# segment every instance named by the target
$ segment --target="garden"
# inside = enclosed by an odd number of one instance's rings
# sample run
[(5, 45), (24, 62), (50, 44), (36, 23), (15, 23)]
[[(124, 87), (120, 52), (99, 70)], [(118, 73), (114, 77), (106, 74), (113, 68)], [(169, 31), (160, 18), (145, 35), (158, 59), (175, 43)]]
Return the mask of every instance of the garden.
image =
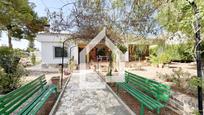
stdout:
[[(203, 82), (204, 44), (203, 38), (204, 34), (204, 2), (201, 0), (165, 0), (161, 1), (155, 0), (90, 0), (75, 0), (71, 1), (65, 0), (52, 1), (44, 0), (38, 2), (33, 0), (0, 0), (0, 33), (5, 33), (6, 36), (0, 36), (0, 41), (4, 44), (0, 44), (0, 102), (0, 113), (7, 114), (14, 112), (18, 107), (22, 108), (16, 113), (29, 113), (36, 114), (48, 101), (49, 110), (45, 110), (48, 115), (57, 97), (59, 102), (61, 98), (68, 82), (72, 77), (73, 73), (78, 72), (80, 63), (80, 51), (88, 45), (95, 37), (99, 38), (103, 35), (104, 39), (99, 42), (100, 45), (108, 44), (107, 40), (109, 39), (115, 50), (111, 51), (110, 47), (98, 48), (85, 56), (88, 67), (105, 79), (108, 77), (118, 76), (121, 71), (117, 55), (114, 51), (118, 49), (124, 54), (125, 60), (121, 60), (125, 65), (121, 67), (125, 70), (124, 74), (125, 82), (121, 83), (106, 82), (115, 93), (116, 97), (120, 98), (137, 114), (185, 114), (203, 114), (203, 90), (204, 92)], [(36, 44), (36, 40), (40, 40), (38, 35), (43, 35), (47, 36), (41, 42), (41, 51), (44, 50), (46, 54), (42, 53), (41, 58), (45, 55), (45, 60), (41, 61), (37, 55), (40, 51)], [(28, 41), (28, 45), (23, 49), (16, 48), (14, 41), (20, 42), (24, 40)], [(50, 106), (48, 100), (53, 93), (55, 99)], [(47, 57), (48, 54), (57, 53), (58, 55)], [(67, 100), (71, 100), (75, 96), (71, 95)], [(78, 49), (73, 52), (70, 50), (75, 47)], [(47, 46), (51, 44), (53, 45), (50, 50)], [(27, 104), (23, 107), (19, 107), (23, 103)], [(54, 65), (54, 59), (59, 60)], [(72, 88), (76, 86), (67, 85)], [(97, 75), (94, 80), (98, 80)], [(121, 88), (119, 93), (117, 88)], [(52, 64), (56, 67), (51, 68)], [(54, 84), (50, 83), (53, 79)], [(44, 11), (40, 8), (44, 7)], [(39, 75), (43, 73), (47, 75)], [(49, 58), (52, 61), (48, 62)]]

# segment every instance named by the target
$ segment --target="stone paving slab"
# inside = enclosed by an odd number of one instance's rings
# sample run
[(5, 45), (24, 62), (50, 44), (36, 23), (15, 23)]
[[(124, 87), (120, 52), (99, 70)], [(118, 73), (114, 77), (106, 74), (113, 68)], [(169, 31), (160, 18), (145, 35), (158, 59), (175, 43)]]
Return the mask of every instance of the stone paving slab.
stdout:
[[(62, 97), (59, 102), (56, 110), (55, 115), (130, 115), (135, 114), (116, 96), (106, 84), (100, 77), (96, 72), (86, 70), (89, 71), (84, 73), (78, 71), (74, 72), (71, 77), (69, 82), (66, 87), (62, 96)], [(85, 76), (82, 75), (86, 75), (84, 79), (80, 78)]]

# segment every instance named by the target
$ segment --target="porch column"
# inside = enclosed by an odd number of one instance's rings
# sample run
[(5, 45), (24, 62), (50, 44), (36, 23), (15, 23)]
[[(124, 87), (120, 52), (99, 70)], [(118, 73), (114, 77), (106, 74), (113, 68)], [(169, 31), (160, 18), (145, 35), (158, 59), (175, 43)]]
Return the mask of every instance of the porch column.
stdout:
[(127, 50), (125, 54), (124, 53), (125, 57), (125, 61), (128, 62), (129, 62), (129, 44), (125, 44), (125, 45), (127, 48)]
[(78, 53), (79, 55), (78, 50), (78, 45), (74, 45), (76, 46), (73, 50), (74, 62), (75, 60), (76, 64), (80, 63), (78, 61), (78, 55), (79, 57)]

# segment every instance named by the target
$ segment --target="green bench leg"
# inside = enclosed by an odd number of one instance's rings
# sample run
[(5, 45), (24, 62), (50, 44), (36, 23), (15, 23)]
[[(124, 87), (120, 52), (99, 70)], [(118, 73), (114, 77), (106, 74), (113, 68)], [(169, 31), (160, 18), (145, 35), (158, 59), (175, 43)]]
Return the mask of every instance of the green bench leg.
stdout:
[(159, 115), (160, 113), (160, 108), (157, 109), (157, 114)]
[(140, 109), (140, 115), (144, 115), (144, 106), (145, 105), (141, 104)]

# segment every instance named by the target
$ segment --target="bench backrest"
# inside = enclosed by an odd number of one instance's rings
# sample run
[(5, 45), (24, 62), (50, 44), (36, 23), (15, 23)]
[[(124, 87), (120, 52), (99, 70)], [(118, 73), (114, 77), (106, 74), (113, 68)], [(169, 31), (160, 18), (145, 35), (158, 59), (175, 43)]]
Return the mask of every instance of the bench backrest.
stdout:
[(153, 80), (148, 79), (132, 73), (126, 71), (125, 74), (125, 82), (138, 89), (144, 93), (150, 96), (155, 98), (157, 100), (161, 102), (167, 102), (169, 100), (170, 94), (170, 87), (166, 85), (159, 83)]
[(19, 107), (31, 97), (37, 92), (41, 90), (43, 90), (43, 89), (46, 84), (47, 83), (45, 79), (45, 75), (43, 75), (25, 85), (5, 95), (1, 97), (0, 98), (0, 113), (9, 114), (16, 110)]

